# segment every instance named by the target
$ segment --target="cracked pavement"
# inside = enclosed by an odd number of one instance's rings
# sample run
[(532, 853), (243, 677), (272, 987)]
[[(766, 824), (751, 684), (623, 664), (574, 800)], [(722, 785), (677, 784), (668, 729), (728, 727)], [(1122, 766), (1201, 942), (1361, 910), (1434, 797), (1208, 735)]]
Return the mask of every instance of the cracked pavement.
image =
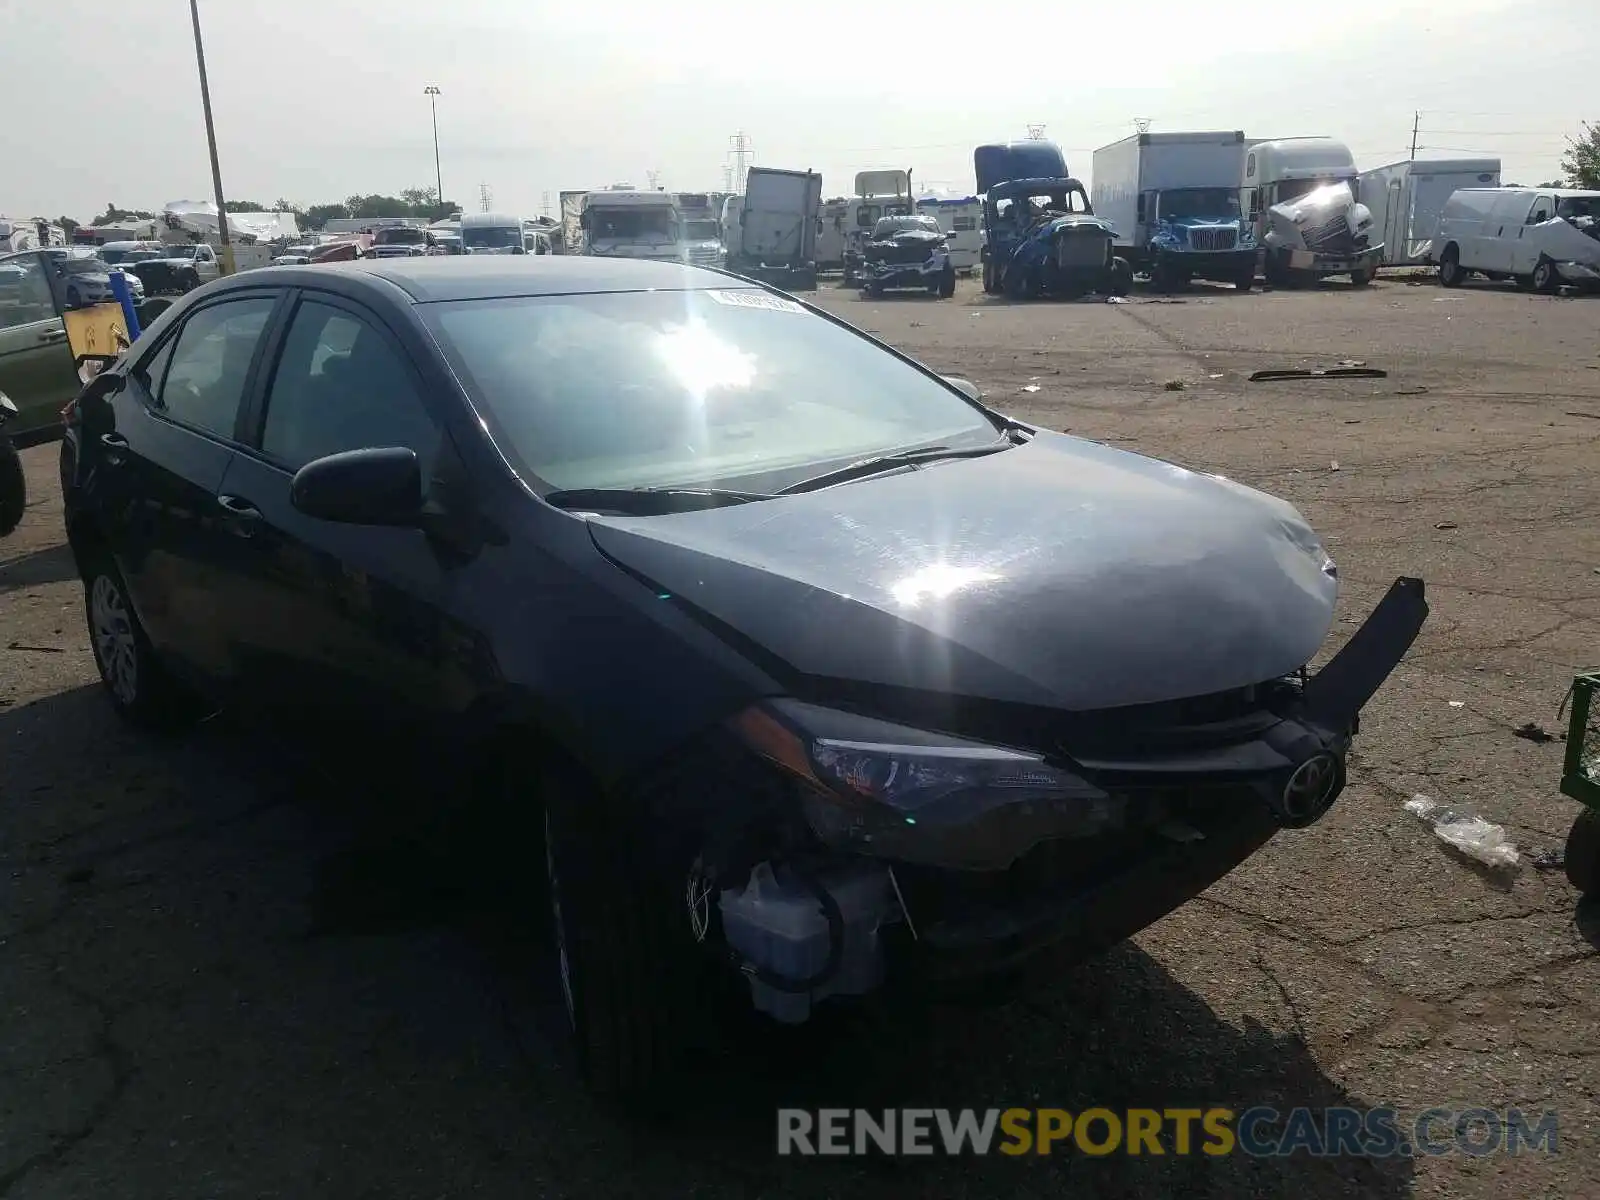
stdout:
[[(861, 300), (825, 286), (823, 304), (937, 368), (974, 379), (995, 406), (1053, 427), (1239, 478), (1293, 500), (1325, 536), (1345, 582), (1331, 652), (1399, 573), (1426, 577), (1433, 614), (1411, 655), (1365, 712), (1347, 793), (1318, 826), (1284, 834), (1202, 897), (1104, 958), (1075, 968), (1043, 963), (1009, 1004), (883, 1005), (794, 1032), (739, 1025), (670, 1121), (644, 1126), (593, 1104), (579, 1090), (560, 1039), (531, 866), (508, 841), (494, 868), (469, 832), (430, 837), (404, 819), (405, 771), (217, 721), (165, 740), (121, 729), (97, 693), (77, 585), (62, 540), (53, 446), (24, 452), (35, 502), (0, 558), (0, 1198), (56, 1197), (963, 1196), (1479, 1196), (1600, 1194), (1600, 913), (1580, 907), (1559, 869), (1495, 877), (1452, 855), (1400, 804), (1418, 791), (1501, 822), (1524, 852), (1559, 848), (1577, 807), (1558, 794), (1561, 747), (1512, 736), (1528, 720), (1558, 732), (1557, 710), (1573, 671), (1600, 661), (1600, 367), (1593, 300), (1551, 300), (1480, 286), (1453, 293), (1396, 277), (1360, 293), (1334, 283), (1315, 294), (1208, 291), (1120, 304), (1005, 304), (964, 283), (954, 301)], [(1366, 1160), (1152, 1158), (797, 1162), (772, 1153), (776, 1105), (1169, 1106), (1187, 1103), (1559, 1109), (1561, 1154)], [(1247, 383), (1255, 368), (1331, 365), (1342, 358), (1388, 369), (1388, 379)]]

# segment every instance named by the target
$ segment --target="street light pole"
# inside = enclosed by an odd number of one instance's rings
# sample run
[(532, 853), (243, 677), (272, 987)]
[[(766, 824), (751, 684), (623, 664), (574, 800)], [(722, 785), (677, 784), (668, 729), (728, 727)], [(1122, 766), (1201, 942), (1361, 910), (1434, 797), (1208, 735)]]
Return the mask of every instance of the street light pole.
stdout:
[(436, 184), (437, 192), (436, 199), (441, 209), (443, 208), (442, 171), (440, 165), (440, 160), (437, 117), (437, 98), (442, 94), (440, 88), (434, 85), (427, 85), (423, 93), (429, 97), (432, 114), (433, 135), (436, 164)]
[(219, 247), (223, 274), (234, 274), (234, 258), (230, 240), (206, 69), (197, 0), (190, 0), (191, 13), (199, 77), (218, 219)]

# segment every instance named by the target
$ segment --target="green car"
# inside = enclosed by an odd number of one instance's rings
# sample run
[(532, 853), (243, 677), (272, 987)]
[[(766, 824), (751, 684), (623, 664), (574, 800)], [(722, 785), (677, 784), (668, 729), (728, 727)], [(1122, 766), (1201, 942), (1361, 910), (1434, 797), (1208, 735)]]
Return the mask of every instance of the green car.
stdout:
[(6, 432), (19, 446), (49, 439), (61, 430), (60, 411), (81, 388), (62, 318), (66, 298), (61, 280), (42, 251), (23, 251), (0, 256), (0, 389), (14, 404), (18, 413), (6, 424)]

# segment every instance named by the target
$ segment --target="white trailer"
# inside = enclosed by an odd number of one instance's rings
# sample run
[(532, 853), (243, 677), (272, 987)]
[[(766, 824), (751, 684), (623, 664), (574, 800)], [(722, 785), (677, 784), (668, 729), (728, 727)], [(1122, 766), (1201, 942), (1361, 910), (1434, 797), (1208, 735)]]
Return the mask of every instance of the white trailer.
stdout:
[(1093, 153), (1091, 203), (1094, 214), (1113, 225), (1115, 252), (1139, 270), (1149, 271), (1158, 289), (1200, 278), (1232, 282), (1244, 290), (1253, 285), (1256, 251), (1255, 239), (1241, 212), (1239, 188), (1247, 145), (1243, 131), (1140, 132), (1100, 148)]
[(982, 246), (982, 201), (976, 197), (959, 198), (924, 198), (917, 201), (916, 207), (918, 211), (934, 217), (946, 235), (949, 255), (952, 264), (959, 273), (971, 275), (980, 261)]
[(1432, 245), (1446, 202), (1457, 189), (1501, 186), (1501, 162), (1497, 157), (1406, 160), (1363, 173), (1359, 178), (1359, 199), (1372, 212), (1374, 237), (1381, 237), (1383, 244), (1382, 266), (1432, 265)]
[(753, 167), (746, 172), (744, 199), (735, 215), (736, 225), (728, 232), (727, 269), (796, 290), (814, 290), (817, 285), (817, 246), (822, 180), (817, 172)]
[(835, 198), (823, 202), (819, 216), (820, 224), (818, 236), (817, 261), (819, 270), (836, 270), (842, 267), (843, 263), (850, 203), (847, 198)]

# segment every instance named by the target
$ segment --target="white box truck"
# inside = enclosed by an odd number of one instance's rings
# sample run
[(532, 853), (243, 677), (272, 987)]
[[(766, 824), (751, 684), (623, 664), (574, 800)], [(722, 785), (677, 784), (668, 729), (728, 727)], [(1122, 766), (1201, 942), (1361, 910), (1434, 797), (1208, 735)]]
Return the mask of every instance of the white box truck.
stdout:
[(1447, 200), (1458, 189), (1499, 187), (1501, 180), (1501, 161), (1497, 158), (1409, 159), (1360, 174), (1359, 197), (1372, 213), (1374, 233), (1383, 240), (1382, 266), (1432, 265), (1432, 244)]
[(1330, 276), (1347, 275), (1354, 286), (1366, 286), (1375, 275), (1383, 253), (1381, 231), (1375, 228), (1370, 210), (1361, 202), (1359, 176), (1349, 147), (1333, 138), (1316, 136), (1247, 141), (1241, 195), (1257, 241), (1261, 245), (1265, 278), (1273, 286), (1288, 287)]
[(621, 257), (681, 262), (683, 255), (679, 214), (674, 196), (663, 191), (647, 191), (612, 187), (585, 195), (579, 219), (583, 234), (583, 254), (590, 256)]
[(816, 172), (753, 167), (747, 170), (743, 199), (727, 232), (727, 269), (792, 290), (815, 290), (817, 286), (817, 246), (822, 188), (822, 176)]
[(1257, 251), (1253, 230), (1241, 213), (1239, 184), (1247, 145), (1243, 131), (1139, 133), (1098, 149), (1093, 153), (1091, 203), (1095, 215), (1110, 222), (1115, 229), (1115, 253), (1127, 259), (1136, 271), (1147, 271), (1156, 290), (1166, 291), (1196, 278), (1230, 282), (1243, 291), (1254, 285)]

